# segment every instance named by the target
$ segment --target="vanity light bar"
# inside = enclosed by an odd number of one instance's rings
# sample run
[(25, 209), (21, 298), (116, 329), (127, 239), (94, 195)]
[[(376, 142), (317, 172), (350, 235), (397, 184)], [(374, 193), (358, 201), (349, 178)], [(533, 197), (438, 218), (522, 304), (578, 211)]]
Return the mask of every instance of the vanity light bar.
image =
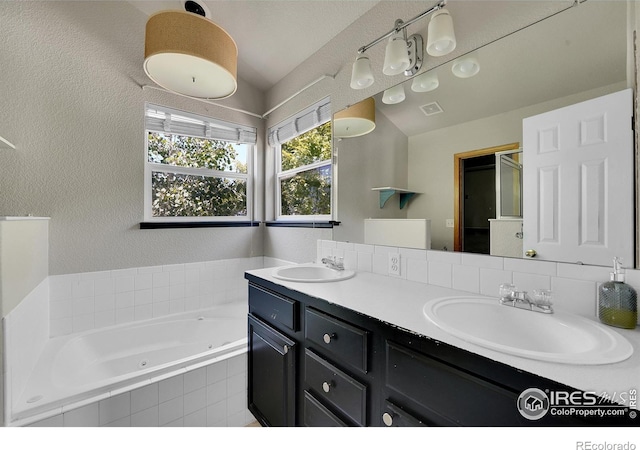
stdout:
[(447, 0), (441, 0), (440, 2), (431, 8), (425, 11), (413, 18), (405, 22), (397, 21), (394, 28), (390, 31), (368, 44), (363, 46), (358, 49), (358, 54), (361, 54), (377, 44), (387, 39), (397, 33), (403, 30), (408, 26), (425, 17), (445, 7)]

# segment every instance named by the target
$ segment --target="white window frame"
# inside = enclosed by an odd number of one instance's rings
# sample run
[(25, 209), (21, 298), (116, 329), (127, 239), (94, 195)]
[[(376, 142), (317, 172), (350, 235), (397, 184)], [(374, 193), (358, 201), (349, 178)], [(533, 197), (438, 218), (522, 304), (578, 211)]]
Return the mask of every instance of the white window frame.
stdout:
[[(247, 142), (246, 134), (250, 141), (255, 134), (255, 129), (244, 126), (232, 124), (215, 119), (156, 105), (146, 104), (145, 109), (145, 119), (149, 108), (164, 111), (167, 115), (171, 114), (193, 119), (194, 123), (202, 122), (202, 134), (196, 130), (192, 132), (185, 132), (171, 131), (170, 126), (165, 126), (165, 130), (151, 129), (145, 123), (145, 132), (144, 159), (145, 163), (144, 180), (144, 222), (238, 222), (253, 221), (253, 183), (254, 175), (253, 164), (256, 144)], [(153, 193), (152, 184), (152, 172), (160, 172), (184, 175), (189, 175), (218, 178), (239, 179), (244, 180), (246, 184), (246, 206), (247, 212), (246, 216), (169, 216), (157, 217), (152, 214)], [(154, 131), (169, 134), (224, 141), (236, 144), (247, 144), (247, 173), (229, 172), (203, 168), (185, 167), (150, 162), (148, 156), (148, 139), (149, 133)], [(220, 127), (221, 132), (227, 134), (234, 133), (242, 140), (227, 139), (216, 136), (209, 136), (211, 127)]]
[[(331, 221), (333, 217), (335, 190), (334, 186), (335, 178), (335, 167), (333, 153), (333, 140), (332, 138), (331, 158), (310, 164), (282, 171), (282, 144), (331, 121), (331, 113), (330, 102), (327, 97), (269, 130), (269, 142), (275, 151), (276, 166), (275, 201), (275, 210), (276, 221)], [(330, 210), (329, 214), (315, 215), (286, 215), (282, 213), (281, 182), (304, 172), (321, 168), (329, 165), (331, 173), (331, 189)], [(279, 138), (284, 134), (284, 139), (279, 142)]]

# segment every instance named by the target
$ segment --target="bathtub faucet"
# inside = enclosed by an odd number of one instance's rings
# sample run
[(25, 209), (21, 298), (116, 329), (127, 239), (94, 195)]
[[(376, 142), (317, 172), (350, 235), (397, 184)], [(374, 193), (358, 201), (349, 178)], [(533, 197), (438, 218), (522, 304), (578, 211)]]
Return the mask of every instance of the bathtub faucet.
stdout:
[(345, 269), (344, 267), (343, 258), (338, 258), (334, 256), (330, 257), (328, 257), (322, 258), (321, 263), (332, 269), (341, 271)]

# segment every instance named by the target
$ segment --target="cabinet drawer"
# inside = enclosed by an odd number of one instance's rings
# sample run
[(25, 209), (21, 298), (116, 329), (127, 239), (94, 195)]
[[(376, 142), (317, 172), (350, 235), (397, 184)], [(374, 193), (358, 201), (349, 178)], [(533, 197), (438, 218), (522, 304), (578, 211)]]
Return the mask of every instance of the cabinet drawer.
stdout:
[(386, 386), (405, 397), (406, 401), (410, 401), (428, 422), (437, 425), (491, 426), (524, 425), (526, 421), (519, 413), (516, 406), (517, 394), (429, 357), (393, 343), (387, 341), (386, 358)]
[(380, 420), (380, 424), (389, 427), (423, 427), (427, 425), (421, 420), (415, 417), (403, 408), (387, 400), (386, 399)]
[(343, 362), (351, 365), (362, 371), (367, 372), (368, 368), (368, 362), (367, 357), (368, 332), (345, 322), (341, 320), (312, 309), (308, 307), (305, 311), (305, 338), (317, 345), (322, 352), (326, 352)]
[(298, 331), (298, 302), (261, 289), (253, 285), (249, 285), (249, 304), (250, 312), (259, 317), (275, 325), (282, 325), (293, 331)]
[(367, 387), (357, 381), (308, 349), (305, 349), (305, 358), (304, 377), (307, 384), (319, 398), (324, 399), (359, 425), (366, 426)]
[(304, 425), (310, 427), (347, 427), (348, 425), (331, 412), (316, 399), (307, 391), (304, 391)]

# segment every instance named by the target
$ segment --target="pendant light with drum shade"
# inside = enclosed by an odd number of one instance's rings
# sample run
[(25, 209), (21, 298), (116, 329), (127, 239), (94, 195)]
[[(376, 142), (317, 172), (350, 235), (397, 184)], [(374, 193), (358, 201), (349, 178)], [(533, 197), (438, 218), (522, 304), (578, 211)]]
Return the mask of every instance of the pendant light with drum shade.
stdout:
[(196, 98), (213, 99), (221, 99), (233, 95), (237, 89), (237, 59), (238, 53), (236, 43), (228, 33), (206, 17), (205, 9), (196, 2), (189, 0), (184, 3), (185, 11), (175, 10), (161, 11), (150, 16), (146, 24), (144, 69), (146, 74), (157, 84), (169, 91)]
[(333, 123), (333, 133), (335, 138), (347, 138), (363, 136), (369, 133), (375, 129), (375, 101), (373, 97), (370, 97), (334, 114)]

